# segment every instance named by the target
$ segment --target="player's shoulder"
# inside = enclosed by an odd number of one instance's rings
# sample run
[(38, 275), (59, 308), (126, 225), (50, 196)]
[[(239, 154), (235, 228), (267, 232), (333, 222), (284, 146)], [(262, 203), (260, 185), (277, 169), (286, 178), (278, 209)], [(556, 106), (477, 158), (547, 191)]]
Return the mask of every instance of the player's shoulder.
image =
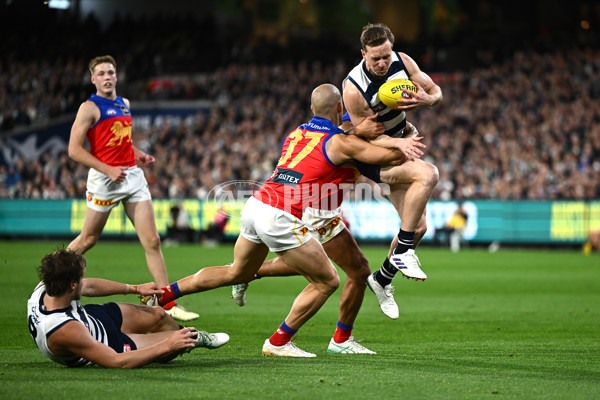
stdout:
[(343, 96), (345, 101), (348, 101), (349, 96), (350, 97), (354, 97), (361, 98), (363, 97), (361, 89), (351, 80), (347, 79), (344, 86), (343, 91)]
[(88, 99), (81, 104), (78, 111), (78, 114), (90, 115), (94, 115), (95, 114), (100, 113), (100, 109), (96, 103), (92, 100)]
[(414, 59), (407, 54), (402, 52), (398, 52), (399, 55), (401, 60), (405, 67), (409, 72), (410, 74), (415, 73), (420, 70), (418, 65)]

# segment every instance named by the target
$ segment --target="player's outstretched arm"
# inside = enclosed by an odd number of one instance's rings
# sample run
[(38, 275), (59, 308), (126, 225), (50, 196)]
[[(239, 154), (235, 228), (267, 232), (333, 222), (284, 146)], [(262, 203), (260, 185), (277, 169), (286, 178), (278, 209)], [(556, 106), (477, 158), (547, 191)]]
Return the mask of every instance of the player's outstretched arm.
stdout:
[(334, 164), (340, 165), (352, 159), (370, 164), (387, 165), (398, 165), (404, 162), (406, 158), (402, 152), (394, 149), (389, 149), (373, 145), (366, 141), (358, 137), (350, 135), (343, 135), (335, 135), (327, 143), (326, 147), (327, 155)]
[(158, 295), (162, 295), (163, 291), (156, 283), (152, 282), (139, 285), (131, 285), (99, 278), (85, 278), (83, 281), (82, 296), (89, 297), (97, 297), (121, 294), (140, 294), (145, 296)]
[(164, 358), (168, 356), (177, 354), (194, 347), (198, 340), (192, 336), (195, 329), (190, 327), (175, 331), (165, 339), (144, 349), (121, 353), (117, 353), (113, 349), (94, 339), (86, 328), (79, 321), (70, 321), (53, 333), (48, 339), (49, 348), (56, 355), (63, 356), (76, 355), (103, 367), (110, 368), (136, 368)]

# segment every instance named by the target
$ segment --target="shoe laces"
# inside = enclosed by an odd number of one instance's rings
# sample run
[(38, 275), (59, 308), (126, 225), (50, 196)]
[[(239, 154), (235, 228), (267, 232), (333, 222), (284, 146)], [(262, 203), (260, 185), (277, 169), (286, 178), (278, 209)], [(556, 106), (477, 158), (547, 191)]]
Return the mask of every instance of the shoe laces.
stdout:
[(384, 286), (384, 292), (389, 298), (389, 296), (393, 296), (395, 288), (391, 284)]
[(350, 336), (347, 340), (348, 342), (352, 342), (358, 344), (364, 340), (364, 339), (357, 340), (354, 336)]

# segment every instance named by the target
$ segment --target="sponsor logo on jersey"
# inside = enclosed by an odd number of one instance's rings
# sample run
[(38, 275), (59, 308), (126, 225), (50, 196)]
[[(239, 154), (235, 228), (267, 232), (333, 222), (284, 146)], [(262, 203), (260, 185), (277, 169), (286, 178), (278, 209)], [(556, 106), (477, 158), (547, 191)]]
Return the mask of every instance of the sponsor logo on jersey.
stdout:
[(106, 113), (109, 116), (113, 116), (117, 114), (115, 113), (117, 113), (115, 109), (108, 109)]
[(378, 104), (370, 108), (373, 110), (374, 114), (375, 113), (379, 112), (383, 110), (388, 107), (382, 102), (379, 102)]
[(123, 115), (129, 115), (130, 113), (130, 112), (126, 106), (116, 103), (115, 102), (114, 106), (119, 108), (121, 111)]
[(126, 352), (131, 352), (132, 350), (130, 344), (124, 344), (123, 346), (123, 350), (124, 354)]
[(299, 172), (287, 169), (281, 168), (277, 168), (277, 169), (274, 175), (270, 180), (275, 183), (279, 183), (287, 185), (295, 186), (299, 184), (304, 174)]
[(112, 205), (114, 201), (113, 199), (104, 200), (96, 198), (94, 200), (94, 205), (102, 207), (106, 207)]

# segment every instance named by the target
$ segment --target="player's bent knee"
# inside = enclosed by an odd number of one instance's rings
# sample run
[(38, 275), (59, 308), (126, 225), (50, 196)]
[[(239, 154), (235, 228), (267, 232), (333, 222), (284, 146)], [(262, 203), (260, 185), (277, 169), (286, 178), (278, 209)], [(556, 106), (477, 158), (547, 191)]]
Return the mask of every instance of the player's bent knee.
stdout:
[(152, 249), (156, 250), (161, 248), (160, 247), (161, 243), (160, 238), (158, 235), (152, 235), (152, 236), (145, 239), (143, 243), (145, 248), (148, 249)]
[(163, 320), (163, 319), (167, 318), (167, 315), (163, 307), (159, 306), (151, 306), (150, 309), (151, 313), (153, 317), (157, 321)]
[(361, 255), (354, 260), (353, 261), (353, 268), (346, 269), (342, 268), (346, 273), (348, 278), (354, 281), (366, 283), (367, 278), (371, 274), (371, 270), (368, 261), (364, 255)]
[(424, 183), (429, 187), (434, 188), (437, 184), (439, 180), (439, 173), (438, 169), (435, 165), (427, 163), (423, 175)]
[(312, 282), (317, 287), (319, 291), (329, 296), (336, 291), (340, 284), (340, 280), (338, 275), (336, 271), (326, 278), (322, 279), (318, 282)]
[(328, 281), (325, 290), (325, 294), (329, 295), (333, 294), (338, 288), (340, 284), (340, 280), (336, 273), (336, 276), (332, 279)]

